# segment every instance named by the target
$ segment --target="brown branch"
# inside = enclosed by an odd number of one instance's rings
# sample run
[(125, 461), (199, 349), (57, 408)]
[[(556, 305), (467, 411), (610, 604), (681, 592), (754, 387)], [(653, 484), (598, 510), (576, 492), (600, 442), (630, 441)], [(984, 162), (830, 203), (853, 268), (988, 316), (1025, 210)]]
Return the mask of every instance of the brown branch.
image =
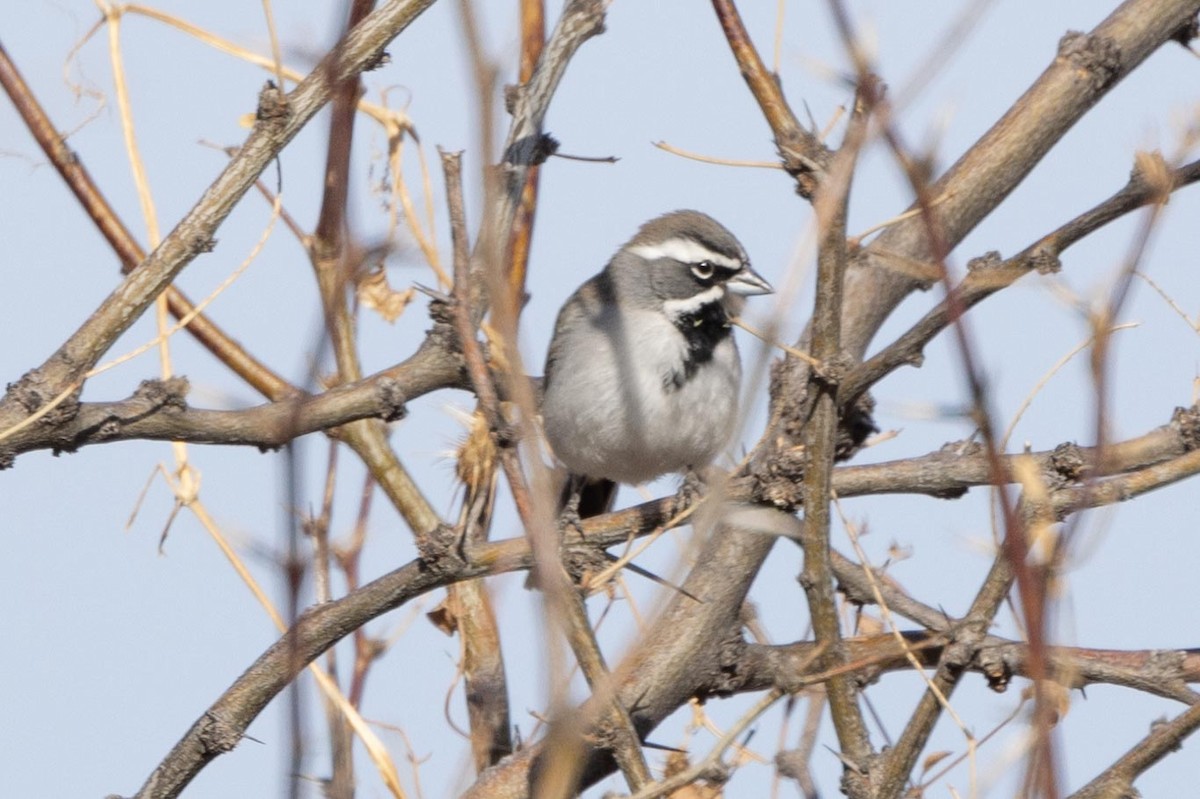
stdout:
[[(469, 562), (461, 563), (447, 551), (408, 564), (352, 592), (341, 599), (312, 608), (205, 712), (156, 770), (137, 797), (174, 797), (207, 762), (236, 745), (247, 727), (273, 697), (283, 690), (302, 668), (343, 637), (361, 629), (364, 624), (424, 593), (456, 582), (530, 568), (535, 560), (527, 537), (521, 536), (472, 548)], [(582, 531), (565, 536), (564, 557), (589, 557), (597, 547), (609, 547), (650, 532), (677, 517), (681, 509), (673, 499), (665, 499), (584, 521)], [(1105, 656), (1077, 666), (1090, 681), (1123, 684), (1187, 701), (1178, 683), (1182, 678), (1192, 682), (1200, 668), (1200, 654), (1189, 650), (1173, 672), (1162, 672), (1163, 656), (1150, 652), (1143, 663)], [(664, 698), (658, 691), (637, 694), (637, 722), (651, 727), (700, 690), (717, 690), (730, 672), (721, 652), (699, 635), (694, 642), (696, 653), (684, 653), (687, 670), (692, 678)], [(468, 795), (522, 795), (528, 788), (528, 773), (541, 748), (532, 746), (485, 773)], [(948, 629), (952, 623), (939, 611), (916, 602), (882, 580), (883, 596), (893, 610), (919, 619), (923, 624)], [(686, 600), (692, 614), (712, 613), (710, 606), (722, 607), (729, 601), (723, 594), (741, 589), (734, 579), (705, 586), (701, 604)], [(833, 565), (840, 583), (865, 592), (863, 567), (833, 553)], [(992, 669), (989, 659), (970, 658), (964, 667)], [(975, 648), (979, 651), (998, 640), (985, 634)], [(1004, 657), (1002, 662), (1020, 670), (1023, 659)], [(1149, 479), (1132, 488), (1145, 492), (1157, 486)], [(746, 531), (731, 530), (729, 538), (746, 542)], [(642, 683), (630, 678), (622, 690), (637, 690)], [(630, 670), (635, 678), (645, 666), (634, 662)], [(679, 610), (669, 619), (677, 625), (685, 611)], [(1170, 475), (1162, 475), (1157, 485), (1170, 483)], [(1194, 452), (1186, 457), (1200, 460)]]
[[(1026, 519), (1016, 512), (1008, 491), (1009, 478), (995, 431), (994, 418), (973, 342), (952, 285), (947, 259), (951, 248), (934, 205), (935, 199), (923, 171), (911, 158), (896, 129), (889, 121), (883, 125), (882, 135), (903, 170), (917, 199), (930, 257), (945, 291), (958, 353), (971, 402), (971, 416), (977, 426), (1001, 518), (1003, 532), (1002, 547), (960, 627), (955, 632), (955, 646), (948, 649), (899, 738), (884, 757), (877, 775), (877, 796), (888, 799), (901, 796), (913, 768), (962, 677), (963, 671), (1015, 582), (1021, 598), (1021, 608), (1030, 641), (1038, 718), (1043, 718), (1042, 687), (1044, 675), (1044, 587), (1038, 580), (1038, 574), (1027, 565), (1028, 545)], [(1054, 799), (1057, 792), (1051, 752), (1043, 725), (1036, 725), (1036, 745), (1042, 764), (1043, 788), (1046, 799)]]
[[(462, 644), (464, 690), (467, 700), (471, 744), (477, 773), (481, 772), (512, 752), (507, 680), (500, 642), (500, 629), (483, 581), (469, 581), (453, 585), (449, 598), (455, 610), (454, 626)], [(485, 462), (478, 465), (488, 475), (467, 484), (463, 509), (470, 509), (480, 491), (494, 491), (498, 425), (503, 424), (497, 395), (479, 345), (472, 321), (469, 252), (461, 172), (461, 153), (447, 153), (439, 150), (442, 161), (453, 247), (453, 312), (455, 328), (471, 382), (487, 427), (482, 433), (486, 438)], [(473, 546), (486, 540), (486, 529), (472, 526), (480, 519), (464, 515), (461, 534), (465, 544)], [(490, 509), (477, 512), (490, 515)]]
[(465, 388), (458, 361), (435, 344), (428, 344), (402, 364), (357, 383), (346, 384), (317, 395), (296, 394), (275, 402), (240, 410), (203, 410), (186, 406), (187, 378), (145, 381), (130, 399), (112, 403), (82, 403), (73, 418), (55, 425), (32, 425), (0, 442), (0, 469), (10, 467), (17, 454), (40, 449), (70, 452), (84, 446), (126, 440), (161, 440), (208, 444), (241, 445), (273, 450), (307, 433), (326, 431), (344, 438), (347, 425), (356, 420), (374, 419), (393, 420), (404, 416), (406, 402), (438, 389), (453, 387)]
[[(810, 420), (804, 429), (804, 563), (800, 581), (806, 595), (814, 635), (826, 651), (819, 666), (835, 670), (846, 663), (846, 654), (841, 645), (841, 623), (830, 559), (830, 535), (832, 474), (837, 457), (839, 417), (837, 376), (832, 367), (841, 361), (840, 327), (842, 314), (844, 277), (847, 264), (846, 227), (851, 181), (859, 150), (865, 139), (872, 104), (872, 78), (865, 74), (846, 141), (833, 158), (829, 178), (820, 183), (814, 201), (820, 234), (810, 351), (823, 367), (810, 370), (807, 391), (812, 408)], [(831, 715), (844, 761), (853, 764), (847, 777), (848, 796), (866, 795), (859, 778), (866, 775), (872, 748), (857, 696), (858, 689), (849, 674), (834, 676), (826, 686)]]
[[(582, 597), (572, 584), (564, 569), (549, 552), (542, 552), (538, 564), (551, 564), (537, 571), (537, 583), (546, 595), (551, 614), (561, 625), (594, 694), (606, 696), (609, 711), (605, 715), (611, 740), (610, 746), (631, 788), (636, 791), (651, 779), (633, 723), (624, 707), (616, 699), (607, 669), (587, 617)], [(475, 315), (470, 305), (472, 295), (461, 181), (461, 153), (441, 153), (446, 180), (454, 250), (454, 300), (455, 326), (479, 404), (493, 431), (501, 429), (505, 424), (500, 412), (498, 395), (483, 356), (472, 321)], [(521, 515), (534, 549), (548, 550), (549, 537), (538, 533), (537, 528), (546, 528), (545, 521), (527, 511)], [(501, 456), (513, 492), (528, 493), (517, 461), (511, 448)]]
[[(268, 164), (328, 100), (334, 82), (373, 66), (386, 44), (408, 26), (433, 0), (391, 0), (352, 30), (338, 46), (287, 96), (271, 85), (260, 95), (258, 120), (252, 133), (223, 171), (160, 245), (130, 274), (65, 343), (26, 380), (39, 385), (46, 396), (55, 396), (78, 381), (192, 260), (213, 246), (215, 232)], [(6, 429), (32, 411), (9, 395), (0, 401), (0, 429)]]
[(468, 712), (470, 742), (477, 774), (497, 763), (513, 751), (506, 670), (502, 654), (499, 627), (486, 585), (481, 579), (456, 583), (448, 587), (448, 604), (452, 607), (454, 629), (461, 641), (463, 686)]
[[(350, 163), (357, 102), (363, 90), (358, 74), (330, 81), (333, 86), (323, 195), (315, 235), (305, 240), (319, 286), (326, 325), (338, 367), (338, 383), (343, 384), (359, 381), (362, 375), (356, 348), (355, 329), (346, 296), (345, 286), (356, 277), (358, 264), (348, 245), (348, 222), (346, 216), (350, 179)], [(327, 701), (326, 708), (331, 740), (331, 774), (327, 790), (330, 799), (352, 799), (354, 792), (354, 768), (350, 725), (337, 708)], [(375, 6), (374, 0), (352, 0), (345, 27), (345, 33), (362, 21)], [(370, 430), (369, 426), (344, 430), (355, 443)], [(314, 555), (317, 570), (328, 569), (328, 557), (318, 550)], [(338, 680), (332, 649), (329, 654), (329, 677)], [(299, 770), (302, 748), (298, 744), (296, 766)], [(325, 517), (329, 515), (331, 499), (327, 499)], [(299, 741), (300, 729), (298, 724), (294, 734)], [(329, 601), (328, 594), (318, 601)]]
[(566, 5), (529, 79), (509, 95), (513, 120), (505, 143), (500, 168), (502, 182), (491, 217), (490, 229), (506, 239), (512, 230), (530, 169), (543, 161), (548, 153), (543, 133), (543, 125), (550, 101), (571, 59), (585, 41), (603, 32), (606, 3), (601, 0), (570, 0)]
[[(79, 155), (69, 148), (4, 48), (0, 44), (0, 82), (32, 135), (84, 210), (120, 260), (122, 273), (127, 274), (145, 259), (145, 253), (96, 185)], [(256, 390), (269, 399), (279, 399), (299, 391), (255, 358), (206, 316), (199, 314), (194, 316), (185, 328), (197, 341)], [(170, 313), (177, 319), (186, 318), (194, 312), (194, 304), (176, 287), (168, 286), (165, 295)]]
[(1123, 797), (1139, 795), (1132, 787), (1136, 778), (1169, 754), (1180, 749), (1184, 740), (1200, 727), (1200, 701), (1172, 720), (1153, 724), (1151, 732), (1112, 765), (1080, 790), (1071, 795), (1070, 799), (1119, 799)]
[[(508, 241), (509, 254), (506, 260), (508, 268), (508, 296), (503, 302), (509, 307), (521, 308), (521, 298), (524, 292), (537, 205), (540, 167), (535, 165), (527, 173)], [(524, 85), (532, 78), (535, 66), (543, 51), (545, 43), (545, 13), (544, 0), (520, 0), (521, 49), (518, 70), (518, 81)]]
[(732, 0), (713, 0), (714, 10), (740, 71), (772, 131), (785, 170), (796, 180), (797, 190), (804, 197), (813, 197), (823, 177), (831, 155), (817, 137), (800, 125), (785, 98), (777, 75), (768, 70), (755, 48)]
[[(946, 244), (953, 248), (983, 219), (994, 210), (1077, 121), (1160, 46), (1172, 41), (1193, 22), (1200, 7), (1200, 0), (1127, 0), (1089, 33), (1068, 33), (1061, 41), (1055, 59), (1023, 95), (931, 188)], [(845, 331), (849, 349), (860, 356), (886, 317), (921, 281), (888, 268), (889, 253), (920, 261), (930, 254), (925, 222), (915, 217), (890, 227), (866, 249), (863, 268), (850, 270), (846, 294), (850, 303)]]
[[(1200, 649), (1160, 650), (1115, 650), (1074, 647), (1053, 647), (1048, 650), (1051, 679), (1069, 689), (1081, 689), (1091, 685), (1115, 685), (1192, 705), (1200, 698), (1187, 684), (1200, 682)], [(936, 668), (947, 646), (943, 633), (910, 631), (902, 633), (903, 647), (891, 633), (845, 639), (848, 661), (858, 679), (870, 681), (880, 674), (910, 669), (909, 652), (925, 668)], [(749, 643), (735, 671), (738, 681), (728, 688), (739, 693), (757, 691), (804, 679), (814, 670), (809, 662), (819, 645), (815, 642), (799, 642), (776, 646)], [(981, 644), (978, 656), (966, 669), (986, 677), (992, 690), (1005, 691), (1012, 677), (1031, 678), (1029, 644), (988, 635)]]
[[(947, 297), (900, 336), (850, 373), (844, 383), (843, 406), (852, 403), (864, 392), (900, 366), (920, 364), (924, 347), (950, 324), (953, 318), (952, 306), (965, 311), (1032, 272), (1047, 273), (1060, 269), (1059, 258), (1070, 246), (1111, 222), (1160, 198), (1163, 190), (1162, 181), (1149, 181), (1140, 169), (1135, 169), (1125, 187), (1098, 205), (1061, 226), (1012, 257), (999, 262), (990, 254), (970, 262), (971, 271), (952, 291), (954, 303)], [(1194, 161), (1168, 173), (1169, 192), (1200, 181), (1200, 161)]]
[[(1011, 476), (1022, 461), (1031, 463), (1049, 486), (1067, 486), (1080, 483), (1090, 477), (1106, 477), (1159, 464), (1195, 450), (1200, 444), (1200, 409), (1195, 406), (1189, 409), (1177, 408), (1171, 422), (1144, 435), (1107, 445), (1102, 456), (1098, 449), (1066, 442), (1050, 450), (1002, 456), (1003, 474)], [(954, 442), (933, 453), (908, 459), (858, 466), (843, 466), (834, 471), (834, 488), (840, 497), (859, 496), (886, 493), (918, 493), (941, 498), (954, 498), (962, 495), (968, 488), (994, 484), (991, 461), (980, 451), (980, 445), (972, 442)]]

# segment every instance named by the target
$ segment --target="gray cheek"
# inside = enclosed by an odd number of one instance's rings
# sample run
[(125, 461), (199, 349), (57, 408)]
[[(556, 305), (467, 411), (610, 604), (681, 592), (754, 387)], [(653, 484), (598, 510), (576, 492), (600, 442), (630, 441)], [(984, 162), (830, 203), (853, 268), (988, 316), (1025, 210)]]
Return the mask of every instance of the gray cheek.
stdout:
[(745, 306), (746, 301), (746, 297), (739, 295), (733, 294), (727, 291), (722, 303), (727, 312), (731, 315), (735, 316), (740, 315)]

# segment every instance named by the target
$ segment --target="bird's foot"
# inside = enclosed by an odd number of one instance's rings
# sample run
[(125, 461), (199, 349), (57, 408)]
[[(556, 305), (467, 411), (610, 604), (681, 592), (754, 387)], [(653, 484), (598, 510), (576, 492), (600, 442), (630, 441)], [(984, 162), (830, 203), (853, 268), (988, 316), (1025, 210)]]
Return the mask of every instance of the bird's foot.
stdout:
[(690, 466), (685, 472), (677, 495), (677, 499), (682, 507), (690, 507), (705, 496), (708, 486), (704, 473)]

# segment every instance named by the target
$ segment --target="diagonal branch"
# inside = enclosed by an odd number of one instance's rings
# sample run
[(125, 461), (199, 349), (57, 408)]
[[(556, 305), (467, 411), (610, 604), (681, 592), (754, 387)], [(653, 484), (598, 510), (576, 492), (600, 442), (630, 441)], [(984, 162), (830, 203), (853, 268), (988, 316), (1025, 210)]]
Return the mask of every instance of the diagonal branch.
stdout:
[(1112, 799), (1139, 795), (1132, 785), (1136, 778), (1169, 754), (1180, 749), (1183, 741), (1200, 727), (1200, 701), (1171, 721), (1158, 722), (1152, 725), (1151, 732), (1106, 770), (1078, 791), (1067, 799)]
[[(137, 798), (175, 797), (208, 762), (237, 745), (249, 724), (304, 666), (340, 640), (374, 619), (427, 592), (457, 582), (531, 568), (535, 559), (526, 536), (478, 544), (463, 563), (451, 549), (431, 553), (349, 593), (343, 598), (307, 609), (288, 632), (266, 652), (200, 717), (150, 777)], [(668, 692), (644, 689), (649, 684), (637, 677), (656, 667), (652, 660), (658, 649), (641, 652), (642, 661), (630, 664), (631, 677), (622, 684), (622, 698), (634, 712), (639, 729), (655, 726), (691, 696), (726, 689), (733, 662), (744, 649), (740, 642), (714, 648), (705, 636), (693, 636), (693, 652), (679, 652), (689, 680), (672, 683)], [(613, 546), (650, 532), (676, 518), (680, 510), (672, 500), (662, 500), (584, 521), (582, 531), (570, 533), (564, 541), (564, 556), (588, 557), (596, 548)], [(529, 787), (528, 779), (542, 747), (534, 744), (483, 774), (469, 792), (470, 796), (522, 796)], [(710, 607), (728, 607), (728, 593), (742, 590), (736, 578), (703, 586), (683, 586), (694, 597), (667, 609), (667, 630), (683, 624), (690, 614), (717, 618)], [(797, 536), (799, 524), (786, 515), (759, 509), (735, 514), (726, 538), (745, 544), (758, 534)], [(1118, 494), (1128, 499), (1181, 479), (1181, 469), (1153, 466), (1131, 475)], [(895, 611), (921, 618), (923, 624), (946, 626), (939, 612), (904, 606), (903, 597), (884, 584), (884, 598)], [(833, 562), (840, 581), (851, 586), (861, 581), (862, 567), (834, 554)], [(1200, 468), (1200, 449), (1171, 461), (1189, 467), (1194, 475)], [(599, 777), (594, 759), (586, 777)], [(1194, 653), (1185, 668), (1195, 671)], [(1164, 694), (1181, 699), (1178, 690)], [(981, 636), (979, 646), (992, 640)]]
[[(0, 83), (19, 112), (29, 131), (120, 260), (122, 273), (127, 274), (145, 258), (145, 253), (103, 195), (77, 153), (70, 150), (4, 48), (0, 45)], [(280, 399), (296, 391), (288, 382), (257, 360), (204, 315), (193, 315), (185, 329), (208, 350), (260, 393), (271, 399)], [(170, 285), (165, 293), (170, 312), (178, 320), (193, 314), (195, 305), (176, 287)]]
[(844, 383), (843, 405), (850, 404), (873, 385), (899, 367), (908, 364), (919, 364), (924, 347), (952, 322), (955, 303), (959, 312), (965, 311), (1032, 272), (1044, 273), (1058, 270), (1060, 256), (1071, 246), (1102, 227), (1149, 203), (1160, 201), (1164, 190), (1173, 191), (1200, 181), (1200, 161), (1194, 161), (1155, 179), (1149, 179), (1141, 169), (1135, 169), (1126, 185), (1112, 196), (1027, 247), (1018, 254), (999, 262), (989, 255), (971, 262), (971, 271), (952, 291), (955, 301), (945, 299), (895, 340), (850, 373)]
[[(1127, 0), (1089, 33), (1066, 33), (1051, 64), (1013, 106), (931, 188), (935, 212), (947, 244), (951, 250), (1005, 199), (1074, 124), (1158, 48), (1174, 40), (1193, 23), (1200, 8), (1200, 0)], [(921, 285), (919, 281), (888, 266), (896, 257), (922, 261), (931, 254), (925, 222), (917, 216), (889, 228), (867, 248), (863, 269), (852, 269), (848, 277), (847, 347), (861, 355), (882, 323), (902, 299)]]
[[(190, 262), (213, 246), (216, 230), (270, 162), (329, 99), (335, 82), (375, 65), (384, 47), (430, 5), (433, 0), (391, 0), (352, 30), (338, 46), (287, 96), (270, 84), (260, 96), (258, 120), (252, 133), (215, 181), (154, 252), (144, 259), (51, 358), (24, 379), (38, 384), (40, 397), (53, 396), (74, 386)], [(10, 393), (0, 403), (0, 428), (7, 428), (32, 410), (14, 399)]]

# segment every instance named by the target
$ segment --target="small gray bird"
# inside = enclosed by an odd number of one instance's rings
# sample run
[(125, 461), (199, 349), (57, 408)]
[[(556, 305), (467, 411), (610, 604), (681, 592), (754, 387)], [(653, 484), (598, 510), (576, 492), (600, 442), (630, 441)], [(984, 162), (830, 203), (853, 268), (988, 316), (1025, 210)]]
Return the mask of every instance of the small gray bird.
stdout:
[(548, 443), (572, 475), (564, 492), (564, 504), (578, 491), (578, 514), (583, 518), (610, 510), (616, 482), (638, 484), (665, 474), (706, 467), (728, 443), (736, 421), (741, 368), (729, 316), (738, 314), (746, 296), (773, 292), (771, 285), (751, 269), (746, 252), (731, 232), (704, 213), (682, 209), (646, 222), (633, 238), (614, 255), (604, 270), (587, 281), (568, 299), (558, 315), (546, 362), (542, 414)]

